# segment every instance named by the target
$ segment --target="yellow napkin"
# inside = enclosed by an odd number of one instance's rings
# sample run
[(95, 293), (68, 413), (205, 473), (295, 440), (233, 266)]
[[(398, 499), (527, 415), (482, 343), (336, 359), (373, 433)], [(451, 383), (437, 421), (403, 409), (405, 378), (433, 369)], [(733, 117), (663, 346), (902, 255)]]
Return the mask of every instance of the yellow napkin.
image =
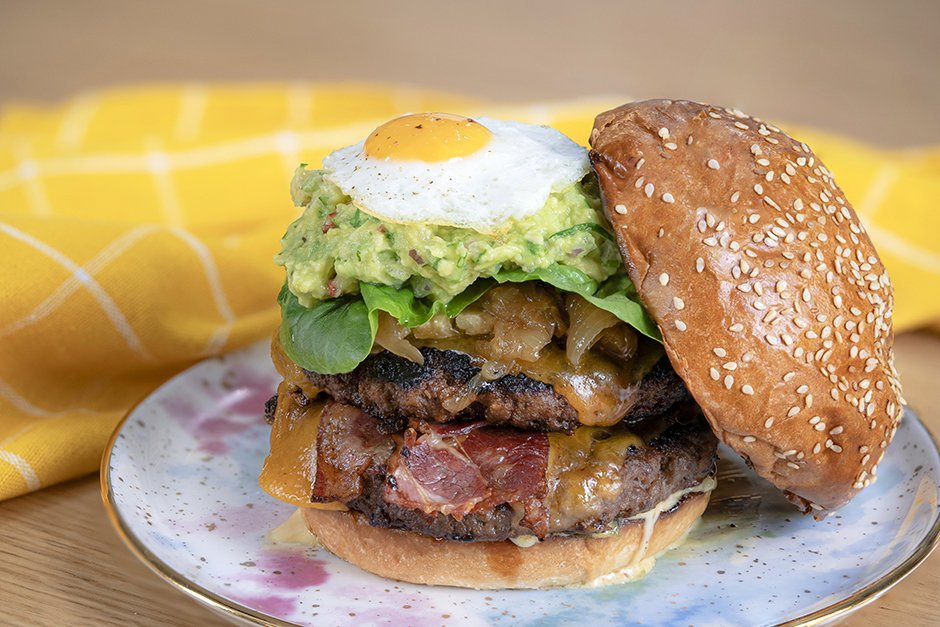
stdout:
[[(380, 123), (403, 112), (427, 110), (484, 114), (552, 125), (584, 144), (595, 114), (620, 102), (596, 99), (518, 106), (500, 106), (423, 90), (365, 85), (297, 85), (186, 86), (130, 89), (84, 94), (56, 107), (12, 106), (0, 118), (0, 500), (95, 471), (109, 434), (131, 405), (168, 377), (196, 361), (266, 337), (279, 321), (274, 299), (284, 276), (272, 261), (281, 233), (300, 211), (291, 205), (287, 182), (299, 162), (318, 163), (330, 150), (358, 141)], [(885, 151), (815, 131), (786, 128), (812, 146), (833, 172), (863, 218), (890, 271), (897, 292), (895, 323), (900, 330), (935, 323), (940, 317), (940, 211), (940, 149)]]

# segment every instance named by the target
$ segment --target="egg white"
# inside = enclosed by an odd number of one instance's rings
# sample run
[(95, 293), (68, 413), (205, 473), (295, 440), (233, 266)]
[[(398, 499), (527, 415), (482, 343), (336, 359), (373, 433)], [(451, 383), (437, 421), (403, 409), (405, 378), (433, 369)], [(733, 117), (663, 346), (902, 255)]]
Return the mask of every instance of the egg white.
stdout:
[(544, 206), (550, 194), (579, 180), (591, 169), (587, 151), (555, 129), (518, 122), (481, 118), (473, 118), (492, 132), (489, 143), (470, 155), (439, 162), (369, 158), (364, 153), (364, 141), (332, 153), (323, 160), (325, 178), (339, 187), (362, 210), (384, 221), (455, 226), (486, 232), (498, 230), (510, 222), (533, 214)]

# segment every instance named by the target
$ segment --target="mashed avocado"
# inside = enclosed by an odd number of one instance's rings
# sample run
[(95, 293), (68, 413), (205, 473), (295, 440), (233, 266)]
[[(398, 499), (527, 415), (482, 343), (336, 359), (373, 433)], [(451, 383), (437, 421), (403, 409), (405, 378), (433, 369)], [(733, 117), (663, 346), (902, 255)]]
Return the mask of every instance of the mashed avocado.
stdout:
[(302, 216), (289, 226), (282, 240), (282, 250), (274, 260), (286, 268), (288, 287), (305, 307), (316, 301), (359, 292), (359, 282), (411, 289), (417, 298), (429, 297), (445, 303), (468, 288), (478, 278), (491, 277), (502, 270), (533, 271), (557, 264), (574, 268), (600, 283), (621, 270), (621, 261), (602, 214), (596, 180), (592, 176), (551, 194), (541, 211), (510, 223), (497, 233), (485, 234), (467, 228), (383, 222), (358, 209), (338, 187), (324, 179), (322, 172), (299, 167), (292, 181), (291, 190), (295, 205), (307, 207)]

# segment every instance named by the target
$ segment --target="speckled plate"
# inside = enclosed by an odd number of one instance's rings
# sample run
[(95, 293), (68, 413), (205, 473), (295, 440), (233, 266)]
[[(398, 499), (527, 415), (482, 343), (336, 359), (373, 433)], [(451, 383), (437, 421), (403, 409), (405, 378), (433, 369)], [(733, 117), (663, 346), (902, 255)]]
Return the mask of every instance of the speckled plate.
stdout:
[(940, 533), (938, 494), (940, 459), (935, 441), (913, 413), (908, 412), (879, 470), (879, 480), (837, 514), (820, 523), (799, 515), (775, 489), (749, 472), (737, 457), (725, 452), (719, 471), (719, 486), (704, 517), (682, 546), (660, 558), (652, 574), (640, 582), (592, 589), (493, 592), (402, 584), (372, 576), (318, 549), (270, 542), (267, 532), (290, 516), (293, 508), (267, 497), (255, 481), (267, 451), (268, 427), (261, 418), (264, 401), (273, 393), (277, 380), (263, 343), (221, 358), (205, 361), (171, 380), (131, 411), (114, 435), (102, 464), (102, 493), (114, 525), (132, 550), (159, 575), (191, 596), (234, 619), (257, 623), (438, 625), (445, 624), (735, 624), (816, 623), (838, 617), (878, 597), (926, 558)]

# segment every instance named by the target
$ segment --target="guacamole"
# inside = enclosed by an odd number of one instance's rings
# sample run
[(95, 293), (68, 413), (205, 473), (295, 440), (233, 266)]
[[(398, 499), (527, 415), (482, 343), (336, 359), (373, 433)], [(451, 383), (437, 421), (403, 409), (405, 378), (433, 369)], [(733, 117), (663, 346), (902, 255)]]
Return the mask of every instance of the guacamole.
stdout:
[(287, 287), (307, 308), (317, 301), (359, 292), (359, 282), (410, 289), (416, 298), (429, 298), (446, 304), (480, 278), (494, 276), (503, 269), (530, 272), (556, 264), (577, 269), (599, 283), (621, 271), (621, 261), (601, 209), (596, 179), (592, 175), (550, 195), (543, 209), (523, 219), (512, 221), (496, 233), (485, 234), (466, 228), (416, 224), (398, 224), (380, 221), (353, 205), (349, 197), (323, 177), (322, 172), (299, 167), (292, 181), (291, 192), (295, 205), (306, 207), (302, 216), (289, 226), (281, 242), (282, 250), (274, 259), (287, 270)]

